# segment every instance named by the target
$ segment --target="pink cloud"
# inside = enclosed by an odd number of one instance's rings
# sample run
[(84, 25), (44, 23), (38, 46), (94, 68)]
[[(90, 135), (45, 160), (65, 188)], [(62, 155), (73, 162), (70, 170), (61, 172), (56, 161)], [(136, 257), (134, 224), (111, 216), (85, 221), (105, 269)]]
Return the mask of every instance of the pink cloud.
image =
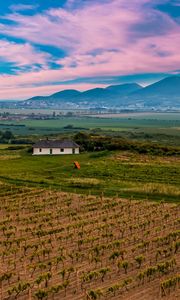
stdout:
[[(67, 84), (51, 85), (46, 85), (38, 87), (33, 87), (35, 86), (29, 87), (19, 87), (13, 86), (9, 88), (0, 89), (0, 99), (15, 100), (26, 99), (39, 95), (47, 95), (47, 96), (56, 92), (60, 90), (71, 89), (78, 89), (79, 91), (83, 91), (94, 88), (98, 85), (94, 84), (90, 84), (81, 83), (83, 84), (78, 84), (78, 88), (76, 84), (71, 84), (65, 85)], [(107, 86), (108, 85), (103, 84), (99, 84), (98, 86), (103, 88)]]
[[(54, 89), (58, 90), (58, 86), (53, 87), (53, 82), (63, 82), (83, 77), (111, 76), (155, 72), (171, 72), (180, 68), (180, 56), (177, 46), (180, 42), (180, 26), (169, 16), (153, 8), (151, 4), (163, 3), (167, 0), (135, 0), (131, 1), (119, 0), (103, 1), (103, 3), (94, 1), (90, 1), (85, 5), (80, 8), (73, 8), (76, 1), (70, 0), (67, 7), (63, 9), (54, 9), (32, 16), (26, 16), (22, 14), (13, 13), (5, 17), (8, 20), (15, 22), (17, 26), (4, 24), (0, 24), (0, 32), (11, 37), (15, 37), (22, 38), (27, 41), (22, 48), (13, 43), (3, 46), (5, 50), (1, 50), (1, 43), (0, 46), (0, 55), (6, 60), (12, 61), (13, 56), (16, 63), (20, 65), (39, 63), (45, 66), (42, 70), (32, 70), (28, 73), (22, 73), (15, 75), (8, 75), (0, 76), (0, 82), (1, 90), (8, 96), (8, 89), (13, 88), (17, 90), (20, 96), (28, 94), (32, 88), (32, 95), (36, 91), (46, 92)], [(62, 66), (57, 70), (51, 70), (46, 67), (47, 55), (41, 52), (37, 52), (31, 45), (31, 43), (54, 46), (65, 51), (68, 56), (55, 62)], [(35, 83), (44, 87), (34, 88)], [(9, 49), (9, 55), (5, 48)]]
[(42, 14), (37, 14), (33, 16), (26, 16), (18, 14), (11, 14), (5, 17), (6, 19), (17, 23), (15, 27), (4, 25), (0, 25), (0, 31), (8, 35), (23, 38), (31, 42), (54, 46), (66, 49), (70, 52), (78, 51), (89, 51), (95, 48), (119, 47), (120, 44), (126, 42), (127, 31), (129, 26), (134, 24), (141, 19), (141, 13), (125, 7), (125, 1), (114, 0), (108, 3), (89, 5), (77, 10), (71, 11), (63, 9), (52, 9)]
[(45, 66), (47, 65), (47, 61), (50, 57), (50, 55), (42, 52), (36, 51), (34, 47), (28, 43), (20, 44), (18, 44), (14, 42), (10, 42), (6, 40), (0, 40), (0, 59), (2, 59), (5, 61), (15, 63), (15, 65), (19, 67), (28, 66), (28, 65), (34, 67), (31, 65), (37, 64), (41, 64), (39, 65)]

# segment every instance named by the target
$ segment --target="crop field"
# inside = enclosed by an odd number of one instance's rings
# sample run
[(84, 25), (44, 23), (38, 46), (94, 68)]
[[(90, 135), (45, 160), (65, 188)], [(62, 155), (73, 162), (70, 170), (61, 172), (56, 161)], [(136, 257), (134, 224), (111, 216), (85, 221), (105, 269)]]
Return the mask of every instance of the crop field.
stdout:
[[(133, 139), (148, 139), (152, 141), (166, 143), (164, 144), (180, 145), (180, 114), (176, 113), (140, 113), (133, 114), (106, 115), (78, 117), (67, 117), (63, 116), (57, 119), (41, 120), (16, 120), (8, 121), (0, 120), (0, 131), (10, 130), (14, 134), (20, 136), (30, 136), (59, 134), (69, 134), (73, 132), (83, 131), (96, 131), (119, 135)], [(71, 124), (70, 130), (66, 129)]]
[[(84, 152), (79, 155), (33, 156), (29, 145), (19, 143), (18, 145), (6, 141), (0, 145), (0, 300), (62, 300), (120, 300), (175, 300), (179, 298), (180, 229), (180, 159), (178, 150), (180, 145), (180, 121), (175, 113), (171, 116), (163, 115), (158, 119), (153, 115), (140, 115), (107, 118), (89, 117), (70, 118), (64, 117), (54, 120), (1, 121), (0, 132), (11, 131), (19, 141), (29, 139), (33, 141), (44, 136), (59, 138), (63, 136), (73, 136), (73, 132), (85, 131), (93, 136), (99, 131), (101, 136), (120, 136), (148, 141), (148, 152), (143, 152), (140, 143), (136, 143), (138, 151), (133, 148), (126, 150), (106, 150), (94, 152)], [(166, 151), (153, 152), (150, 147), (154, 142), (165, 145)], [(74, 169), (74, 161), (78, 161), (81, 166), (80, 170)], [(65, 127), (71, 125), (69, 131)]]
[(179, 282), (178, 267), (180, 258), (179, 251), (179, 221), (180, 207), (176, 204), (167, 204), (163, 202), (131, 201), (115, 197), (109, 198), (102, 196), (78, 195), (45, 189), (29, 188), (21, 188), (1, 183), (0, 195), (1, 199), (0, 216), (0, 225), (1, 229), (0, 248), (1, 271), (0, 276), (0, 294), (2, 300), (18, 299), (22, 300), (31, 299), (65, 299), (69, 300), (118, 299), (136, 300), (173, 299), (178, 299), (178, 286)]

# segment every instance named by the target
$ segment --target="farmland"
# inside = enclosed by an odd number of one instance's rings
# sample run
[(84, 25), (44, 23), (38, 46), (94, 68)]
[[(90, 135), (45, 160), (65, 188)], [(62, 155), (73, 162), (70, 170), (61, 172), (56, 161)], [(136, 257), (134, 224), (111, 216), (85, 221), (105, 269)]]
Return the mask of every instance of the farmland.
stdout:
[[(126, 118), (108, 119), (90, 118), (63, 118), (59, 120), (35, 120), (13, 121), (13, 124), (5, 120), (0, 130), (11, 130), (17, 139), (36, 140), (51, 132), (53, 137), (72, 136), (81, 128), (88, 127), (80, 137), (88, 136), (87, 143), (91, 147), (93, 141), (110, 141), (121, 148), (96, 151), (84, 151), (80, 155), (54, 156), (32, 156), (31, 145), (9, 143), (0, 145), (0, 261), (1, 265), (0, 278), (0, 300), (30, 300), (37, 299), (60, 300), (101, 300), (118, 299), (131, 300), (178, 299), (179, 295), (178, 287), (180, 278), (178, 274), (180, 258), (179, 250), (180, 178), (179, 140), (179, 120), (174, 114), (169, 120), (164, 116), (158, 120), (145, 116), (143, 120), (138, 115), (133, 120)], [(76, 159), (80, 164), (80, 170), (75, 169), (73, 163)], [(121, 136), (132, 137), (132, 141), (121, 138)], [(68, 124), (72, 124), (74, 128), (64, 129)], [(93, 134), (94, 130), (99, 131), (101, 135)], [(144, 143), (147, 139), (149, 144)]]
[[(28, 119), (17, 119), (9, 121), (3, 120), (0, 121), (0, 131), (10, 130), (14, 134), (20, 136), (30, 136), (34, 137), (46, 135), (50, 136), (54, 134), (58, 135), (69, 134), (83, 130), (87, 132), (102, 132), (113, 135), (118, 135), (132, 139), (143, 140), (147, 139), (154, 142), (161, 142), (164, 144), (180, 145), (180, 117), (178, 113), (128, 113), (130, 114), (125, 114), (94, 116), (73, 116), (69, 117), (61, 115), (55, 118), (49, 116), (47, 120), (32, 120), (30, 114)], [(68, 125), (71, 125), (69, 131), (68, 129)]]
[(1, 218), (0, 224), (2, 233), (0, 247), (2, 265), (1, 282), (1, 299), (53, 299), (120, 299), (161, 299), (161, 297), (175, 300), (178, 296), (178, 286), (179, 278), (177, 274), (179, 259), (179, 233), (178, 229), (179, 223), (179, 206), (175, 204), (158, 203), (146, 201), (128, 201), (116, 197), (108, 198), (102, 196), (83, 196), (44, 189), (11, 187), (3, 183), (1, 190), (2, 203), (0, 212)]

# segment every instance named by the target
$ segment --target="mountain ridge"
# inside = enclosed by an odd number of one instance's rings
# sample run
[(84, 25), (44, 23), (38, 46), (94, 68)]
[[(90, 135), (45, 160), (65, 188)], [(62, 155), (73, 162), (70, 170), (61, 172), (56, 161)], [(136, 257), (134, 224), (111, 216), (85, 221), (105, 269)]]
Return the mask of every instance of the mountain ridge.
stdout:
[[(97, 97), (97, 93), (99, 93), (102, 95), (104, 94), (108, 96), (109, 98), (110, 94), (110, 91), (114, 90), (116, 94), (126, 95), (131, 93), (133, 91), (141, 89), (143, 87), (136, 83), (127, 83), (125, 84), (115, 85), (111, 85), (107, 87), (103, 88), (95, 87), (97, 88), (90, 89), (82, 92), (75, 89), (69, 89), (60, 91), (52, 94), (48, 96), (35, 96), (26, 100), (22, 101), (24, 102), (26, 101), (37, 100), (48, 99), (52, 98), (57, 99), (70, 100), (72, 99), (68, 99), (68, 96), (73, 98), (79, 96), (81, 97), (81, 101), (82, 100), (92, 95), (93, 94), (95, 94), (95, 97)], [(124, 91), (124, 87), (125, 89), (126, 91)], [(127, 90), (129, 89), (129, 93)]]
[(117, 85), (111, 85), (104, 88), (95, 88), (84, 91), (79, 91), (75, 89), (69, 89), (60, 91), (48, 96), (36, 96), (21, 102), (22, 105), (26, 105), (37, 106), (40, 104), (49, 106), (49, 107), (61, 105), (65, 104), (70, 103), (77, 105), (85, 105), (108, 106), (116, 106), (114, 107), (137, 105), (148, 107), (151, 106), (174, 106), (175, 103), (180, 108), (180, 76), (173, 76), (167, 77), (159, 81), (144, 87), (136, 83), (128, 83)]

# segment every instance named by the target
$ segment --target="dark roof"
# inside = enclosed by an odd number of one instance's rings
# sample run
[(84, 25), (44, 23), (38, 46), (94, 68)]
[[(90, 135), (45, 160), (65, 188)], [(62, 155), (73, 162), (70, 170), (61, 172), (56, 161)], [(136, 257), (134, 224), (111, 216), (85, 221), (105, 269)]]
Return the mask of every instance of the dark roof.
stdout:
[(33, 148), (79, 148), (80, 146), (76, 143), (74, 141), (68, 140), (41, 140), (39, 141), (33, 145)]

